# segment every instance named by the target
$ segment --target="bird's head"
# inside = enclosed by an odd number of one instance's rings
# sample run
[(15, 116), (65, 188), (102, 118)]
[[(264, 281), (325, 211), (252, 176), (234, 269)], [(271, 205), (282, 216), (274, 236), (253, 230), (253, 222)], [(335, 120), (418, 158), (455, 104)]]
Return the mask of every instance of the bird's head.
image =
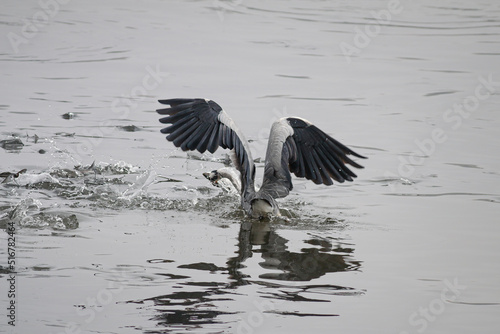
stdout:
[(214, 171), (202, 173), (204, 174), (202, 175), (211, 182), (214, 186), (218, 186), (218, 182), (222, 177), (220, 173), (216, 170), (212, 170)]

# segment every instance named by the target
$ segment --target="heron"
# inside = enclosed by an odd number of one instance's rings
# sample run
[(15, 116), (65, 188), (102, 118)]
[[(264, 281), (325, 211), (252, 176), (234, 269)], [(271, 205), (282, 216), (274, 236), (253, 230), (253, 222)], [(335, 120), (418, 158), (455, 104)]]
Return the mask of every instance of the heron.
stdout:
[[(351, 181), (358, 176), (345, 165), (347, 164), (356, 168), (364, 168), (349, 157), (366, 158), (350, 149), (324, 132), (307, 120), (299, 117), (283, 117), (272, 124), (266, 152), (262, 185), (257, 191), (255, 184), (256, 168), (246, 139), (241, 131), (220, 105), (212, 100), (200, 98), (175, 98), (158, 100), (161, 103), (170, 107), (156, 110), (159, 115), (168, 115), (158, 120), (162, 123), (171, 125), (160, 130), (162, 134), (167, 134), (166, 139), (184, 151), (193, 151), (214, 153), (219, 147), (231, 150), (231, 159), (239, 175), (239, 182), (231, 181), (240, 192), (242, 209), (252, 218), (263, 219), (281, 215), (276, 199), (286, 197), (293, 188), (291, 173), (300, 178), (305, 178), (317, 184), (332, 185), (334, 180), (340, 183)], [(204, 176), (210, 179), (221, 176), (215, 171)]]

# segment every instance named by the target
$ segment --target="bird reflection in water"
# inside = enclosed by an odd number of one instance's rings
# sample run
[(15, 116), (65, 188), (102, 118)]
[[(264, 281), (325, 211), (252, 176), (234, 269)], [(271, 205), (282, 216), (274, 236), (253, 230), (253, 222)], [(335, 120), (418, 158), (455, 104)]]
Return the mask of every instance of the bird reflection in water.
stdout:
[(235, 269), (233, 278), (238, 279), (237, 269), (241, 267), (241, 263), (255, 253), (260, 254), (264, 261), (259, 263), (262, 268), (270, 270), (271, 272), (261, 274), (258, 278), (291, 281), (309, 281), (322, 276), (327, 273), (357, 270), (360, 266), (360, 262), (349, 259), (354, 249), (338, 246), (334, 249), (332, 244), (328, 239), (312, 237), (304, 242), (312, 246), (308, 248), (302, 248), (300, 253), (289, 251), (287, 245), (288, 240), (276, 233), (269, 222), (244, 222), (241, 226), (239, 237), (239, 250), (238, 255), (228, 261), (228, 267)]
[[(238, 317), (238, 311), (233, 306), (220, 308), (216, 306), (222, 303), (236, 301), (234, 296), (240, 294), (239, 288), (252, 284), (258, 284), (263, 297), (278, 301), (303, 302), (327, 302), (334, 295), (358, 295), (363, 292), (355, 288), (328, 284), (306, 284), (299, 286), (275, 281), (298, 281), (309, 282), (328, 273), (354, 271), (360, 269), (360, 262), (352, 259), (353, 248), (332, 244), (333, 239), (310, 236), (305, 242), (309, 247), (302, 248), (299, 253), (288, 250), (288, 240), (278, 234), (269, 222), (257, 222), (248, 220), (241, 223), (238, 239), (237, 255), (228, 259), (225, 266), (202, 262), (178, 265), (178, 268), (215, 273), (224, 277), (216, 282), (216, 276), (209, 282), (196, 281), (196, 272), (189, 276), (182, 276), (177, 273), (161, 274), (170, 277), (175, 281), (176, 291), (164, 295), (130, 302), (141, 303), (152, 300), (158, 313), (153, 319), (158, 322), (158, 327), (169, 328), (194, 328), (203, 325), (220, 326), (231, 316)], [(267, 271), (256, 278), (242, 272), (245, 267), (244, 262), (251, 257), (259, 255), (264, 260), (258, 264)], [(319, 296), (325, 292), (324, 299), (311, 299), (309, 292), (317, 292), (313, 295)], [(321, 314), (321, 316), (335, 316), (339, 314)], [(307, 314), (293, 314), (301, 317)], [(226, 272), (230, 279), (228, 283)]]

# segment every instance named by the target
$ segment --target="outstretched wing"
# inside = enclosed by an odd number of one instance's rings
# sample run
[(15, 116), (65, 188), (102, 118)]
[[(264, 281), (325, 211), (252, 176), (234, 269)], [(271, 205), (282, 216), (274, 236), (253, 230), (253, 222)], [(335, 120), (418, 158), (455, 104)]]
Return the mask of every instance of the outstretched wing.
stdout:
[(361, 158), (365, 158), (345, 146), (306, 120), (295, 117), (281, 119), (273, 124), (266, 154), (266, 161), (263, 184), (260, 191), (270, 193), (274, 198), (285, 197), (293, 187), (290, 172), (299, 177), (304, 177), (318, 184), (332, 185), (334, 180), (341, 183), (345, 181), (351, 181), (357, 176), (345, 164), (358, 168), (364, 167), (349, 159), (348, 154)]
[(172, 142), (176, 147), (180, 147), (183, 151), (196, 150), (203, 154), (206, 151), (213, 153), (217, 150), (219, 146), (225, 149), (234, 149), (233, 163), (240, 172), (242, 184), (242, 192), (247, 186), (253, 189), (253, 185), (255, 174), (255, 167), (246, 140), (233, 121), (218, 104), (211, 100), (199, 99), (184, 99), (178, 98), (174, 99), (158, 100), (162, 104), (170, 105), (170, 108), (158, 109), (157, 112), (162, 115), (170, 115), (159, 120), (162, 123), (171, 125), (161, 130), (161, 132), (169, 135), (165, 138)]

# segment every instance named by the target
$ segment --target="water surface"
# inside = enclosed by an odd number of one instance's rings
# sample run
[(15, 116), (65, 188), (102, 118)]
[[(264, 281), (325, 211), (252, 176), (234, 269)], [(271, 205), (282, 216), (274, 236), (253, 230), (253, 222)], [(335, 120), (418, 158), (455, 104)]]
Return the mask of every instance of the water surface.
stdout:
[[(233, 1), (68, 2), (44, 9), (38, 1), (5, 1), (0, 19), (2, 71), (0, 113), (0, 172), (27, 171), (0, 186), (1, 267), (1, 309), (10, 302), (7, 292), (8, 225), (12, 222), (16, 229), (16, 328), (12, 328), (2, 314), (0, 330), (15, 333), (187, 333), (497, 333), (500, 326), (499, 251), (499, 172), (498, 112), (500, 84), (500, 5), (493, 1), (392, 2), (380, 1), (294, 1), (287, 2)], [(207, 97), (221, 104), (248, 137), (254, 158), (263, 160), (271, 121), (293, 115), (304, 117), (367, 158), (356, 182), (328, 187), (294, 178), (294, 191), (280, 203), (288, 221), (254, 224), (243, 215), (237, 197), (222, 193), (205, 181), (201, 173), (225, 166), (228, 158), (222, 150), (213, 155), (187, 154), (174, 148), (159, 132), (157, 98)], [(260, 181), (264, 163), (257, 162), (257, 176)]]

